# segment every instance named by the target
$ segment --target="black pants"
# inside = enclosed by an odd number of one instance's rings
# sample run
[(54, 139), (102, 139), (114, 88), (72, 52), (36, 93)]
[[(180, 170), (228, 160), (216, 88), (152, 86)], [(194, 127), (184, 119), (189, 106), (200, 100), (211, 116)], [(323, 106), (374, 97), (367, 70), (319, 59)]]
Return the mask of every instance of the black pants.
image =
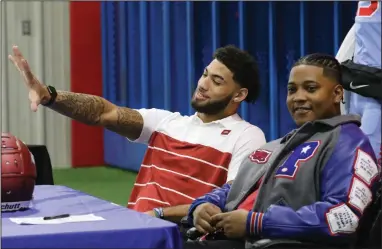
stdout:
[(203, 248), (220, 249), (244, 249), (245, 247), (245, 241), (233, 240), (208, 240), (204, 241), (192, 241), (184, 242), (184, 245), (183, 249), (199, 249)]

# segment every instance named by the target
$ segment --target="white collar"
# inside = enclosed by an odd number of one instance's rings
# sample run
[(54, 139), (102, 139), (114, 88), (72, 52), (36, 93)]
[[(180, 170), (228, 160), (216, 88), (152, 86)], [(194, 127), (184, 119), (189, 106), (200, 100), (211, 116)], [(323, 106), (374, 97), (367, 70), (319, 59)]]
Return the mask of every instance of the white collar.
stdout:
[(196, 112), (191, 116), (193, 120), (194, 121), (200, 123), (198, 124), (203, 124), (207, 125), (212, 124), (219, 124), (225, 127), (230, 124), (234, 122), (241, 121), (242, 121), (242, 118), (236, 113), (232, 115), (226, 117), (222, 119), (217, 120), (207, 123), (203, 123), (203, 121), (197, 116), (197, 112)]

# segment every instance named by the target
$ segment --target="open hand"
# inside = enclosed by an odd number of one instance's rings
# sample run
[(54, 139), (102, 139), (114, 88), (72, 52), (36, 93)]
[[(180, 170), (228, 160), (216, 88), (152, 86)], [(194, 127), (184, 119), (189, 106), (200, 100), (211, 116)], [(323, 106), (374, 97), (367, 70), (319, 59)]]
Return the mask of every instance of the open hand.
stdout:
[(212, 219), (211, 223), (215, 225), (216, 229), (223, 229), (226, 237), (234, 239), (235, 238), (241, 238), (245, 237), (246, 233), (246, 225), (247, 217), (249, 212), (241, 209), (233, 211), (224, 213), (217, 214), (212, 217)]
[(33, 112), (37, 111), (38, 105), (42, 103), (48, 102), (50, 97), (49, 93), (45, 86), (37, 79), (31, 71), (27, 61), (23, 56), (17, 46), (13, 46), (12, 50), (14, 55), (9, 55), (8, 57), (13, 63), (23, 77), (26, 84), (29, 90), (29, 99), (31, 102), (30, 107)]
[(194, 225), (196, 229), (200, 232), (204, 234), (208, 233), (216, 231), (215, 230), (215, 229), (211, 224), (211, 217), (222, 212), (220, 208), (210, 203), (204, 203), (197, 206), (193, 213), (194, 221)]

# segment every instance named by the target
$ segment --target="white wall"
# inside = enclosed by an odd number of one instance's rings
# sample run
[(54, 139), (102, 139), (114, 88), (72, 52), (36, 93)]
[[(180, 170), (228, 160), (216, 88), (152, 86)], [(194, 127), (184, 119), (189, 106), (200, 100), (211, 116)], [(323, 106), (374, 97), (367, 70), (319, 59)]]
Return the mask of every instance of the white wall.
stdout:
[[(8, 60), (7, 56), (11, 51), (13, 43), (17, 45), (29, 63), (36, 76), (46, 84), (52, 85), (61, 90), (70, 90), (70, 44), (69, 21), (69, 2), (63, 1), (7, 1), (1, 3), (2, 7), (1, 22), (2, 40), (2, 58), (1, 73), (2, 99), (1, 103), (2, 131), (10, 132), (18, 137), (28, 144), (46, 144), (49, 151), (53, 167), (69, 167), (71, 163), (71, 141), (70, 120), (41, 106), (36, 113), (30, 111), (27, 89), (19, 73)], [(31, 20), (31, 36), (22, 36), (22, 20)]]

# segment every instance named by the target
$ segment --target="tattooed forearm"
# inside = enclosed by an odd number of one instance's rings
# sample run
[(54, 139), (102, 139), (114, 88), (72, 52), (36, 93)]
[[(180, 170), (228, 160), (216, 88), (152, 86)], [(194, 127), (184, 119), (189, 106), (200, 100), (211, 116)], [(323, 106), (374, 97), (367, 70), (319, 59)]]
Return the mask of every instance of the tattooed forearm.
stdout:
[(58, 95), (55, 102), (50, 108), (60, 113), (73, 119), (89, 125), (100, 125), (101, 116), (105, 111), (105, 100), (100, 97), (91, 95), (67, 92), (63, 91), (58, 91)]
[(104, 126), (108, 129), (115, 132), (127, 137), (132, 140), (133, 140), (137, 139), (140, 135), (142, 131), (143, 127), (143, 119), (140, 113), (135, 110), (128, 108), (123, 107), (119, 107), (112, 113), (116, 113), (116, 122), (109, 122)]
[(141, 115), (138, 111), (124, 107), (118, 107), (101, 97), (92, 95), (68, 92), (64, 91), (58, 91), (58, 95), (55, 102), (50, 107), (51, 109), (56, 111), (61, 114), (83, 123), (90, 125), (96, 125), (103, 126), (108, 129), (134, 140), (140, 136), (143, 126), (143, 119)]

